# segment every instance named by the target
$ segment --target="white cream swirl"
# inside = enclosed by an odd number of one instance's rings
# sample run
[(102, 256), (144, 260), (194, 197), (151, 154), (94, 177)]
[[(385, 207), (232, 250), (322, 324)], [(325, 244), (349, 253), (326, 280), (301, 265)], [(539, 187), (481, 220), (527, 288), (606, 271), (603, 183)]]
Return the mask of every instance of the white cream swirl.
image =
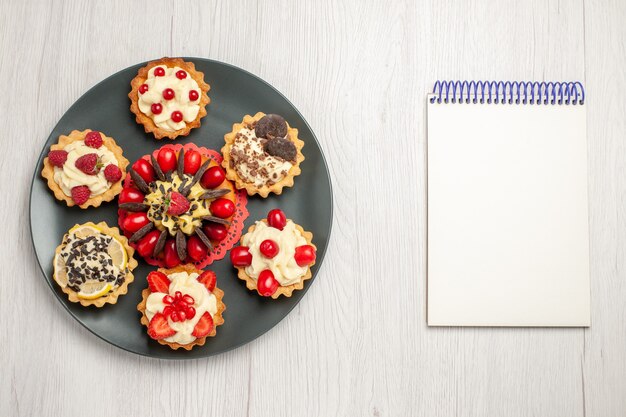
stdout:
[[(160, 65), (152, 68), (148, 71), (148, 77), (145, 82), (149, 89), (144, 93), (138, 93), (138, 105), (141, 112), (152, 118), (155, 124), (160, 128), (167, 131), (174, 131), (182, 129), (186, 126), (186, 123), (194, 121), (199, 113), (200, 108), (199, 104), (202, 92), (196, 81), (187, 73), (186, 78), (180, 79), (175, 75), (179, 71), (186, 71), (179, 67), (170, 68), (164, 65)], [(171, 117), (173, 111), (180, 111), (183, 115), (183, 120), (179, 122), (174, 122)], [(173, 99), (165, 100), (163, 96), (163, 90), (171, 88), (175, 95)], [(163, 106), (160, 114), (153, 114), (151, 107), (153, 103), (159, 103)], [(189, 92), (194, 89), (198, 94), (198, 100), (190, 101)], [(162, 68), (165, 72), (165, 76), (155, 76), (154, 72), (156, 68)]]
[[(191, 320), (187, 320), (180, 322), (173, 322), (168, 316), (168, 323), (170, 327), (176, 331), (176, 335), (163, 339), (171, 343), (188, 344), (197, 339), (192, 334), (194, 328), (204, 313), (208, 311), (212, 318), (217, 312), (217, 299), (205, 286), (197, 281), (198, 273), (193, 273), (189, 274), (183, 271), (168, 276), (171, 282), (169, 289), (169, 295), (174, 296), (176, 291), (180, 291), (183, 295), (187, 294), (194, 298), (194, 302), (193, 306), (197, 312)], [(147, 300), (145, 313), (149, 321), (158, 313), (163, 311), (166, 305), (163, 302), (163, 297), (168, 294), (158, 292), (149, 294)]]
[(231, 152), (231, 159), (234, 163), (234, 168), (237, 172), (240, 178), (259, 187), (276, 183), (286, 176), (293, 165), (291, 162), (280, 159), (266, 153), (263, 148), (263, 139), (257, 137), (255, 131), (245, 128), (239, 131), (232, 145)]
[[(282, 231), (269, 226), (264, 221), (257, 221), (254, 230), (244, 235), (242, 241), (242, 245), (248, 247), (252, 257), (252, 263), (245, 270), (246, 274), (251, 277), (256, 281), (259, 275), (263, 270), (270, 269), (281, 286), (285, 286), (293, 284), (299, 281), (307, 272), (308, 266), (299, 266), (294, 259), (295, 251), (298, 246), (306, 245), (307, 241), (291, 220), (288, 220)], [(261, 254), (259, 247), (261, 242), (269, 238), (278, 244), (279, 250), (278, 254), (272, 259), (267, 258)]]
[[(65, 146), (64, 150), (68, 153), (67, 159), (62, 167), (54, 167), (54, 180), (60, 187), (66, 196), (71, 196), (71, 188), (78, 186), (85, 185), (90, 189), (91, 197), (103, 194), (111, 187), (111, 183), (106, 180), (104, 173), (104, 169), (107, 165), (112, 164), (118, 166), (118, 162), (114, 154), (103, 145), (97, 149), (86, 146), (83, 141), (76, 141)], [(76, 160), (82, 156), (92, 153), (96, 153), (100, 159), (103, 168), (95, 175), (88, 175), (78, 169), (75, 165)]]

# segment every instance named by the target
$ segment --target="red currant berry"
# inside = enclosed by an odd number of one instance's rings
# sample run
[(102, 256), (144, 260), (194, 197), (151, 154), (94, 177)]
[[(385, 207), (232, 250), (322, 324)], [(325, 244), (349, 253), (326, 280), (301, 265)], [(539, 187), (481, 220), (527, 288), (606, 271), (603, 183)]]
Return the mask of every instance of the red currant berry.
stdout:
[(262, 241), (259, 247), (260, 252), (266, 257), (270, 259), (274, 258), (279, 252), (279, 248), (278, 244), (274, 241), (270, 239), (265, 239), (267, 240)]
[(278, 281), (275, 279), (274, 275), (271, 270), (263, 270), (259, 275), (257, 282), (257, 290), (259, 294), (263, 296), (268, 297), (275, 293), (279, 285)]
[(144, 200), (144, 196), (141, 192), (134, 188), (130, 187), (123, 189), (120, 194), (118, 199), (119, 203), (133, 202), (142, 203)]
[(164, 263), (167, 268), (172, 268), (180, 264), (180, 260), (178, 256), (176, 248), (174, 239), (170, 239), (166, 241), (164, 249)]
[(161, 113), (163, 109), (163, 106), (159, 103), (153, 103), (151, 106), (151, 111), (152, 113), (157, 115)]
[(190, 90), (189, 93), (189, 99), (190, 101), (194, 101), (198, 100), (199, 96), (199, 95), (198, 91), (194, 90)]
[(204, 173), (200, 181), (202, 186), (207, 189), (212, 189), (217, 187), (222, 184), (225, 179), (225, 174), (221, 167), (217, 166), (212, 166)]
[(180, 70), (176, 72), (176, 77), (181, 80), (186, 78), (187, 77), (187, 73), (183, 70)]
[(268, 213), (267, 220), (269, 225), (277, 229), (282, 230), (286, 225), (286, 218), (285, 214), (282, 210), (278, 209), (273, 209)]
[(164, 76), (165, 74), (165, 69), (162, 67), (156, 67), (154, 71), (154, 75), (157, 76)]
[(149, 89), (148, 85), (144, 83), (139, 88), (139, 93), (142, 94), (143, 94), (149, 90)]
[(219, 242), (223, 240), (227, 237), (228, 231), (227, 227), (224, 225), (216, 223), (209, 223), (204, 226), (204, 231), (208, 238), (213, 241)]
[(225, 198), (219, 198), (210, 203), (210, 210), (213, 215), (222, 218), (227, 218), (233, 215), (235, 211), (235, 207), (234, 203), (230, 200)]
[(187, 251), (188, 255), (193, 261), (198, 262), (202, 260), (207, 256), (208, 250), (207, 246), (196, 236), (190, 236), (187, 242)]
[(162, 94), (164, 99), (166, 100), (170, 100), (174, 98), (175, 97), (175, 93), (173, 89), (169, 88), (167, 88), (163, 90)]
[(310, 245), (303, 245), (298, 247), (297, 247), (295, 251), (294, 258), (297, 264), (302, 267), (307, 266), (311, 264), (315, 261), (316, 257), (316, 253), (314, 247)]
[(250, 252), (248, 247), (244, 246), (240, 246), (232, 249), (230, 253), (230, 259), (232, 264), (236, 267), (245, 267), (251, 265), (252, 261), (252, 256)]
[(181, 112), (177, 110), (177, 111), (172, 112), (171, 117), (172, 121), (173, 121), (176, 123), (178, 123), (182, 121), (183, 120), (183, 116), (182, 112)]

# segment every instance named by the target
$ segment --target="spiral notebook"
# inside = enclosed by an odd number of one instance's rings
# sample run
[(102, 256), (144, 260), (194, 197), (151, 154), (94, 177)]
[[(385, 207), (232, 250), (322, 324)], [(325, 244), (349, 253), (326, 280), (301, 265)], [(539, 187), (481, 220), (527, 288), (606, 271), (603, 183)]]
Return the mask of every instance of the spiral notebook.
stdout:
[(428, 99), (428, 237), (427, 318), (429, 326), (590, 326), (590, 307), (586, 118), (584, 90), (580, 83), (438, 81)]

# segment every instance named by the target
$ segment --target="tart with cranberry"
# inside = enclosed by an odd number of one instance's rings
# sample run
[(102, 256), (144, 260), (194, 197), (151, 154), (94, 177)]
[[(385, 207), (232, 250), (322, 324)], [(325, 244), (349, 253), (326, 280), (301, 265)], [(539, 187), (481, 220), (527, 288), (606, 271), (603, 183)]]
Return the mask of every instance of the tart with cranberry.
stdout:
[(126, 238), (120, 235), (119, 230), (114, 227), (110, 227), (103, 222), (96, 224), (89, 222), (81, 225), (77, 224), (64, 235), (62, 242), (56, 249), (53, 265), (54, 270), (53, 275), (54, 281), (58, 284), (62, 291), (68, 295), (69, 301), (83, 305), (101, 307), (105, 304), (115, 304), (120, 296), (127, 293), (128, 286), (134, 279), (132, 270), (137, 267), (137, 262), (133, 257), (134, 249), (130, 247)]
[(43, 164), (42, 175), (58, 200), (65, 201), (68, 206), (77, 206), (81, 208), (98, 207), (104, 202), (111, 201), (122, 189), (122, 180), (126, 173), (126, 168), (129, 162), (122, 154), (122, 150), (116, 143), (114, 139), (100, 132), (88, 129), (83, 131), (74, 130), (68, 135), (61, 135), (57, 144), (52, 145), (48, 154), (44, 159)]
[(315, 264), (316, 254), (316, 247), (312, 243), (312, 234), (286, 217), (280, 209), (274, 209), (269, 212), (267, 218), (257, 222), (241, 237), (240, 246), (233, 248), (230, 253), (230, 261), (238, 271), (238, 277), (245, 282), (248, 289), (257, 291), (259, 295), (275, 299), (282, 295), (290, 297), (293, 291), (303, 289), (304, 281), (311, 278), (311, 266)]
[(249, 195), (259, 194), (263, 199), (271, 193), (280, 195), (284, 187), (292, 187), (294, 183), (294, 177), (301, 173), (300, 164), (305, 158), (302, 153), (304, 142), (298, 138), (298, 130), (289, 126), (282, 116), (274, 114), (266, 114), (259, 112), (253, 116), (247, 115), (243, 118), (242, 122), (234, 124), (231, 132), (225, 135), (225, 144), (222, 149), (224, 159), (222, 164), (226, 171), (227, 178), (233, 181), (238, 189), (245, 189)]
[(131, 82), (131, 91), (128, 95), (131, 101), (130, 109), (136, 115), (136, 122), (144, 126), (146, 133), (152, 133), (156, 139), (168, 138), (173, 140), (180, 136), (187, 136), (193, 128), (201, 126), (201, 119), (207, 114), (206, 106), (211, 102), (207, 94), (211, 86), (204, 81), (204, 74), (196, 70), (194, 64), (178, 58), (163, 58), (151, 62), (139, 70), (137, 75)]
[(170, 269), (161, 268), (148, 274), (148, 287), (142, 291), (142, 300), (137, 307), (141, 314), (141, 323), (148, 327), (148, 336), (162, 344), (166, 345), (175, 350), (182, 348), (189, 351), (195, 346), (201, 346), (205, 344), (207, 337), (212, 337), (216, 335), (216, 327), (224, 323), (222, 315), (226, 307), (222, 300), (224, 293), (216, 285), (216, 274), (212, 271), (204, 271), (196, 268), (192, 265), (186, 264)]
[(201, 269), (215, 260), (222, 259), (239, 238), (243, 228), (243, 222), (247, 216), (245, 192), (236, 190), (231, 182), (227, 180), (221, 166), (221, 156), (216, 152), (190, 143), (185, 145), (167, 145), (137, 160), (131, 167), (119, 197), (119, 226), (137, 251), (149, 264), (171, 268), (183, 263), (193, 263)]

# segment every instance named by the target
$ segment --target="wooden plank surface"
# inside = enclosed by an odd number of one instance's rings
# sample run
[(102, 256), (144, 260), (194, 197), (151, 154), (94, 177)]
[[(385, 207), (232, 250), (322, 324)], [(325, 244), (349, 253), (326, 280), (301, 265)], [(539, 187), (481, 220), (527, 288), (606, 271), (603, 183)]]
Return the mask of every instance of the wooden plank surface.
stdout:
[[(2, 82), (0, 175), (0, 213), (5, 220), (0, 293), (0, 333), (4, 336), (0, 358), (0, 414), (10, 416), (94, 415), (347, 416), (626, 416), (626, 119), (626, 4), (620, 1), (538, 0), (524, 2), (489, 0), (448, 2), (436, 1), (214, 1), (22, 1), (0, 2), (0, 78)], [(28, 193), (35, 162), (47, 135), (64, 112), (87, 89), (109, 75), (132, 64), (165, 55), (210, 57), (243, 67), (273, 84), (299, 108), (316, 132), (330, 165), (335, 201), (335, 219), (328, 253), (318, 279), (299, 306), (272, 331), (246, 346), (214, 358), (185, 362), (151, 360), (126, 353), (101, 341), (71, 319), (50, 292), (37, 267), (28, 229)], [(586, 329), (428, 329), (425, 324), (426, 254), (426, 145), (425, 96), (436, 79), (500, 79), (583, 80), (587, 88), (592, 284), (592, 328)]]

